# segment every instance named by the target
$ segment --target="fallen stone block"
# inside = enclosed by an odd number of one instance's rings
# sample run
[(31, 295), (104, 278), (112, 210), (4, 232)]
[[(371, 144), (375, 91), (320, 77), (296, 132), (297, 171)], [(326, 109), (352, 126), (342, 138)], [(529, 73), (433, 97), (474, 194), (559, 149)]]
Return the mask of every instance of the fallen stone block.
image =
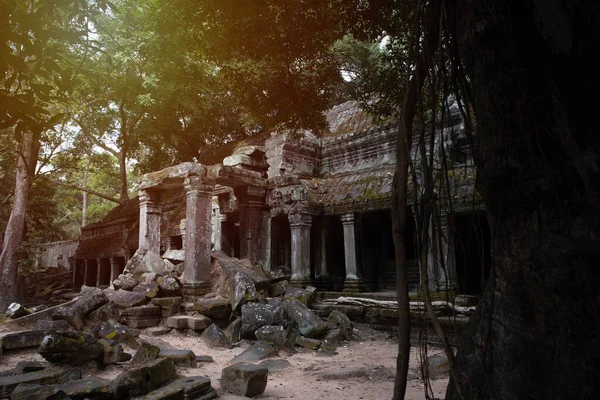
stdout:
[(162, 320), (160, 307), (152, 305), (146, 305), (144, 306), (127, 308), (121, 312), (121, 321), (126, 325), (132, 328), (140, 329), (158, 325)]
[(205, 329), (200, 337), (201, 339), (208, 347), (213, 348), (217, 347), (226, 348), (230, 348), (232, 347), (231, 343), (223, 331), (213, 323), (206, 329)]
[(261, 367), (269, 369), (269, 373), (277, 372), (281, 372), (286, 370), (292, 368), (292, 364), (288, 360), (282, 359), (268, 359), (263, 361), (258, 364)]
[(56, 309), (52, 316), (52, 320), (57, 320), (64, 319), (77, 330), (81, 330), (84, 325), (84, 320), (86, 316), (103, 305), (109, 302), (106, 294), (101, 289), (97, 288), (83, 286), (81, 290), (81, 295), (73, 304)]
[(268, 369), (253, 364), (243, 363), (237, 363), (223, 369), (220, 383), (222, 388), (228, 392), (248, 397), (253, 397), (259, 395), (265, 391), (268, 379)]
[(169, 317), (178, 313), (181, 305), (182, 299), (181, 297), (165, 297), (161, 298), (154, 298), (151, 300), (153, 305), (160, 306), (162, 311), (161, 314), (164, 319), (165, 318)]
[(51, 364), (46, 362), (26, 361), (19, 361), (13, 369), (13, 374), (16, 375), (26, 373), (39, 371), (49, 367)]
[(306, 286), (305, 289), (294, 287), (288, 287), (283, 298), (286, 300), (298, 300), (306, 305), (310, 305), (313, 301), (315, 297), (316, 288), (311, 286)]
[(111, 381), (97, 378), (86, 378), (82, 379), (64, 383), (60, 383), (55, 388), (61, 390), (68, 395), (70, 399), (74, 400), (95, 399), (106, 399), (111, 398), (112, 394), (110, 386)]
[(290, 286), (288, 281), (287, 280), (283, 280), (281, 281), (269, 284), (268, 292), (270, 297), (275, 297), (284, 295)]
[(257, 303), (248, 303), (241, 306), (242, 322), (242, 329), (241, 336), (247, 338), (255, 338), (255, 331), (262, 326), (267, 325), (275, 325), (281, 321), (281, 308), (277, 308), (267, 304)]
[(40, 345), (38, 351), (41, 356), (49, 362), (69, 364), (80, 364), (86, 361), (94, 359), (100, 359), (103, 354), (103, 346), (95, 339), (92, 336), (84, 334), (67, 332), (60, 333), (56, 332), (46, 332)]
[(37, 331), (27, 331), (15, 333), (7, 334), (1, 337), (0, 341), (1, 347), (5, 350), (23, 349), (25, 348), (38, 347), (42, 341), (44, 337), (44, 331), (39, 330)]
[(449, 363), (447, 358), (445, 354), (438, 354), (440, 355), (435, 355), (427, 357), (425, 364), (425, 366), (431, 378), (438, 378), (449, 372)]
[(27, 383), (32, 384), (57, 384), (61, 378), (65, 374), (65, 370), (61, 368), (52, 368), (40, 371), (10, 376), (0, 377), (0, 398), (8, 398), (18, 385)]
[(31, 314), (31, 311), (26, 308), (22, 305), (16, 302), (12, 302), (8, 307), (6, 311), (6, 314), (10, 317), (14, 319), (20, 318)]
[(146, 364), (155, 360), (159, 357), (160, 351), (159, 347), (146, 341), (142, 340), (132, 360), (132, 365), (141, 365)]
[(231, 343), (236, 343), (240, 341), (241, 339), (242, 319), (238, 317), (228, 325), (224, 332), (225, 334), (229, 339)]
[(255, 334), (258, 339), (263, 341), (269, 343), (273, 344), (278, 350), (284, 349), (287, 341), (286, 332), (283, 326), (265, 325), (256, 330)]
[(182, 367), (189, 367), (191, 368), (196, 367), (196, 356), (193, 351), (189, 350), (180, 349), (172, 348), (160, 348), (159, 358), (168, 358), (172, 360), (175, 365)]
[(167, 260), (172, 261), (170, 262), (184, 261), (185, 259), (185, 250), (179, 249), (170, 249), (165, 252), (162, 257)]
[(63, 331), (68, 330), (69, 325), (66, 320), (38, 320), (35, 325), (35, 329), (41, 331), (45, 331), (49, 330), (56, 331)]
[(167, 266), (163, 259), (156, 253), (147, 249), (139, 248), (134, 254), (127, 263), (123, 272), (128, 272), (139, 278), (143, 273), (153, 272), (158, 274), (162, 274), (166, 272)]
[(210, 363), (214, 362), (213, 358), (211, 356), (205, 355), (197, 355), (196, 358), (196, 362), (199, 363)]
[(20, 383), (13, 391), (10, 396), (11, 400), (66, 400), (71, 398), (66, 393), (50, 385), (44, 385), (28, 383)]
[(143, 396), (133, 398), (132, 400), (155, 400), (178, 399), (186, 399), (209, 400), (217, 398), (217, 394), (211, 386), (210, 379), (205, 377), (195, 376), (196, 377), (181, 378), (165, 386), (155, 390)]
[(139, 330), (131, 329), (127, 326), (123, 325), (118, 322), (114, 320), (109, 320), (101, 327), (97, 333), (97, 336), (100, 338), (111, 340), (126, 344), (133, 348), (137, 348), (137, 342), (135, 339), (139, 334)]
[(353, 324), (350, 319), (347, 315), (337, 310), (332, 310), (328, 317), (328, 321), (333, 324), (339, 329), (343, 339), (349, 340), (351, 339), (353, 330)]
[(149, 299), (155, 298), (158, 294), (159, 291), (158, 284), (154, 282), (149, 282), (151, 283), (141, 283), (134, 288), (133, 291), (134, 292), (143, 294)]
[(114, 302), (110, 301), (108, 303), (102, 306), (88, 315), (89, 319), (95, 322), (103, 322), (107, 321), (111, 319), (116, 320), (120, 320), (120, 313)]
[(130, 273), (123, 273), (118, 276), (113, 282), (113, 286), (115, 290), (123, 290), (130, 291), (134, 289), (139, 283), (134, 276)]
[(301, 336), (296, 339), (295, 344), (304, 348), (312, 350), (318, 350), (321, 345), (321, 341), (317, 339), (313, 339), (304, 337), (305, 336)]
[(304, 304), (297, 300), (293, 300), (289, 301), (287, 300), (283, 302), (283, 308), (286, 316), (293, 321), (302, 335), (309, 338), (315, 338), (321, 336), (327, 332), (328, 328), (324, 322)]
[(124, 362), (128, 361), (132, 358), (130, 354), (124, 352), (121, 344), (115, 341), (104, 339), (100, 339), (99, 342), (103, 348), (103, 352), (101, 360), (102, 364), (107, 365), (116, 364), (120, 362)]
[(247, 303), (255, 301), (258, 299), (258, 294), (254, 282), (250, 276), (243, 272), (238, 272), (234, 275), (232, 292), (230, 296), (232, 309), (235, 313), (239, 310), (241, 306)]
[(156, 327), (151, 327), (146, 329), (145, 331), (147, 335), (152, 336), (162, 336), (167, 334), (171, 332), (171, 328), (166, 327), (162, 326), (154, 326)]
[(323, 340), (321, 344), (321, 349), (328, 351), (334, 351), (338, 346), (343, 337), (340, 330), (336, 328), (328, 331)]
[(166, 322), (166, 326), (171, 328), (180, 329), (191, 329), (197, 331), (202, 331), (212, 324), (212, 321), (207, 317), (200, 315), (196, 316), (172, 316), (167, 318)]
[(268, 343), (260, 341), (257, 341), (251, 346), (235, 357), (231, 362), (255, 362), (266, 358), (273, 357), (277, 355), (277, 349), (272, 345)]
[(143, 366), (135, 367), (123, 372), (113, 379), (110, 385), (110, 389), (113, 396), (118, 399), (123, 399), (146, 394), (158, 388), (174, 376), (175, 372), (175, 366), (172, 360), (168, 358), (161, 358)]
[(170, 276), (163, 276), (158, 279), (159, 291), (161, 297), (182, 297), (182, 292), (181, 287), (178, 281), (174, 277)]
[(124, 308), (128, 308), (140, 306), (145, 304), (149, 301), (144, 294), (140, 293), (132, 292), (121, 289), (114, 292), (109, 292), (108, 299), (114, 303), (117, 307)]
[(185, 303), (181, 306), (184, 312), (197, 312), (212, 319), (222, 320), (229, 319), (232, 312), (230, 300), (223, 298), (202, 298), (191, 302)]

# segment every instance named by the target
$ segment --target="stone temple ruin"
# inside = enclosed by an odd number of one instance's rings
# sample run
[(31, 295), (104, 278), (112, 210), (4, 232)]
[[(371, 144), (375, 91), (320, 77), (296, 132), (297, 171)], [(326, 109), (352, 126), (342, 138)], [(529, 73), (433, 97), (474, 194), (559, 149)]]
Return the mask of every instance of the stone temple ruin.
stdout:
[[(59, 276), (70, 288), (51, 286), (44, 306), (29, 310), (13, 302), (8, 312), (12, 318), (2, 326), (19, 333), (0, 333), (0, 352), (32, 347), (47, 361), (16, 365), (12, 370), (0, 371), (0, 398), (84, 398), (211, 399), (217, 396), (206, 376), (177, 377), (176, 367), (194, 367), (206, 359), (189, 350), (175, 348), (155, 337), (173, 331), (199, 337), (210, 348), (232, 349), (244, 339), (254, 341), (221, 372), (220, 389), (252, 398), (265, 390), (269, 368), (258, 361), (281, 354), (302, 351), (333, 353), (341, 342), (354, 338), (353, 321), (388, 327), (398, 326), (397, 305), (394, 300), (395, 270), (390, 211), (397, 127), (392, 123), (378, 125), (352, 101), (332, 109), (327, 115), (331, 132), (321, 139), (309, 132), (296, 135), (288, 133), (251, 138), (242, 143), (229, 144), (196, 163), (184, 163), (144, 175), (138, 183), (138, 197), (112, 210), (102, 221), (83, 228), (80, 241), (48, 244), (44, 255), (47, 266), (68, 267), (70, 273)], [(429, 258), (442, 257), (447, 268), (429, 266), (433, 290), (452, 290), (456, 293), (477, 294), (489, 267), (489, 237), (481, 203), (474, 190), (474, 169), (468, 157), (459, 118), (455, 117), (449, 130), (449, 185), (439, 187), (442, 215), (443, 244)], [(439, 296), (432, 306), (450, 333), (457, 321), (464, 324), (474, 309), (471, 296), (463, 296), (450, 303)], [(115, 364), (126, 365), (126, 370), (109, 379), (95, 375), (84, 377), (80, 369), (70, 367), (94, 361), (102, 369)], [(413, 287), (418, 284), (418, 265), (413, 254), (409, 278)], [(424, 304), (411, 301), (411, 318), (423, 318)]]

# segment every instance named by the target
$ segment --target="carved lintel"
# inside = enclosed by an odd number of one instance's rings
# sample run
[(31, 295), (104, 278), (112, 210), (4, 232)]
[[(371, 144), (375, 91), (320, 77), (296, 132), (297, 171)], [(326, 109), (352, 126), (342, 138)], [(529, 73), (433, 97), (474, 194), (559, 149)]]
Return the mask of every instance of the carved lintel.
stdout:
[(192, 175), (185, 178), (184, 183), (184, 188), (188, 196), (192, 195), (201, 196), (211, 196), (215, 186), (215, 181), (212, 179), (195, 175)]

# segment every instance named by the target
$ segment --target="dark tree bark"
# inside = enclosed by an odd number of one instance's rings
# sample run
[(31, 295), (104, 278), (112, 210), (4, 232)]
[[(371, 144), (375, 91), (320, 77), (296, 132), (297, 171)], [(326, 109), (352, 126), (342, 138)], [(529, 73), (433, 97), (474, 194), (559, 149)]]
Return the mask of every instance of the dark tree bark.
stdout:
[[(456, 361), (466, 386), (465, 398), (472, 399), (598, 399), (600, 392), (600, 291), (600, 206), (598, 202), (600, 149), (596, 124), (600, 76), (594, 63), (600, 53), (600, 6), (594, 1), (573, 2), (466, 0), (457, 3), (457, 10), (449, 12), (449, 19), (455, 23), (458, 48), (470, 80), (477, 123), (475, 142), (478, 187), (484, 198), (492, 231), (493, 269), (482, 302), (463, 337)], [(446, 399), (457, 399), (458, 395), (450, 383)]]
[(19, 290), (17, 278), (19, 263), (19, 251), (24, 240), (25, 232), (26, 212), (32, 178), (34, 174), (40, 148), (39, 136), (27, 130), (22, 136), (18, 149), (19, 153), (16, 174), (13, 207), (5, 231), (2, 253), (0, 255), (0, 312), (4, 311), (12, 301), (19, 301)]

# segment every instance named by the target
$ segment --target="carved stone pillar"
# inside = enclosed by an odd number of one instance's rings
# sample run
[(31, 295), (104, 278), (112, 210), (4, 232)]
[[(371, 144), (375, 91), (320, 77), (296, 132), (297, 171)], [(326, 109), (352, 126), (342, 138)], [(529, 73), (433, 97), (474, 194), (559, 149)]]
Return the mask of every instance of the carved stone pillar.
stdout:
[(101, 258), (97, 258), (96, 261), (97, 266), (96, 273), (96, 287), (100, 287), (101, 276), (102, 262)]
[(322, 218), (318, 233), (319, 240), (318, 247), (318, 258), (315, 262), (315, 284), (319, 290), (332, 290), (332, 286), (333, 284), (328, 269), (328, 250), (330, 246), (330, 223), (328, 219)]
[(110, 257), (109, 262), (110, 260), (110, 270), (111, 268), (110, 275), (110, 282), (109, 287), (113, 288), (113, 281), (117, 278), (118, 274), (117, 268), (118, 268), (116, 260), (114, 257)]
[(362, 291), (363, 283), (358, 274), (358, 268), (356, 250), (355, 225), (354, 213), (342, 214), (341, 219), (343, 225), (344, 247), (346, 276), (344, 283), (344, 291), (351, 292), (357, 292)]
[(240, 220), (240, 258), (247, 258), (253, 263), (265, 267), (266, 252), (268, 239), (267, 230), (267, 225), (268, 211), (265, 202), (266, 189), (261, 187), (249, 186), (234, 189), (238, 200)]
[(440, 256), (444, 262), (445, 270), (442, 266), (440, 261), (440, 271), (438, 271), (436, 283), (436, 289), (441, 290), (452, 290), (458, 288), (456, 266), (456, 260), (453, 229), (451, 228), (452, 216), (447, 214), (441, 216), (441, 246)]
[(160, 196), (160, 192), (147, 189), (138, 191), (140, 213), (139, 224), (139, 249), (147, 249), (157, 254), (160, 254), (160, 229), (161, 211), (159, 202)]
[(215, 207), (213, 202), (212, 214), (212, 218), (211, 222), (213, 227), (212, 234), (213, 249), (216, 251), (222, 251), (222, 235), (221, 220), (221, 216), (219, 206)]
[(304, 286), (311, 283), (310, 254), (311, 247), (310, 242), (310, 232), (312, 224), (312, 216), (308, 214), (293, 213), (288, 215), (291, 232), (291, 284), (294, 286)]
[(183, 288), (184, 294), (190, 296), (204, 295), (210, 291), (210, 263), (211, 241), (212, 195), (214, 187), (214, 181), (196, 176), (191, 176), (185, 179), (184, 186), (186, 193), (186, 213), (184, 247), (185, 245), (185, 266)]
[(84, 259), (84, 274), (83, 285), (89, 285), (89, 264), (87, 259)]
[(75, 291), (77, 289), (77, 285), (78, 267), (77, 262), (76, 260), (73, 264), (72, 272), (73, 270), (72, 277), (72, 287)]

